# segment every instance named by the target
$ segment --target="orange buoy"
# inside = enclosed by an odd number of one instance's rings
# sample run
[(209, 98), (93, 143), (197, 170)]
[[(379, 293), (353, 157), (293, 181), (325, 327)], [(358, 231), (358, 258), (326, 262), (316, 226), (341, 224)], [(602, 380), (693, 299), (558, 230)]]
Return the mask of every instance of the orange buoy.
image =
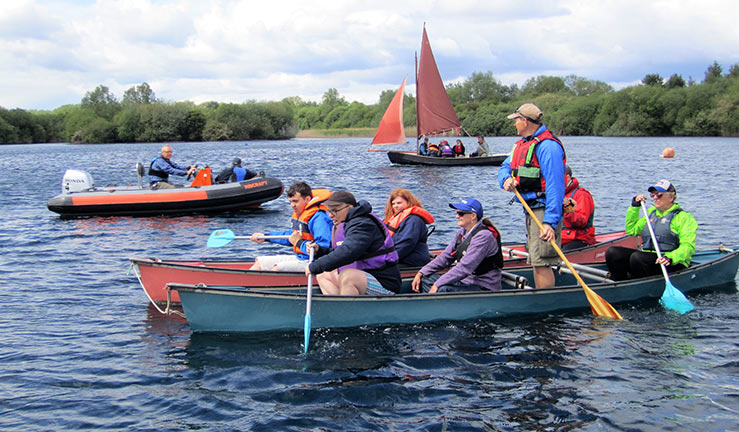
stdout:
[(672, 158), (675, 156), (675, 152), (673, 148), (669, 147), (668, 147), (663, 150), (662, 155), (663, 158)]

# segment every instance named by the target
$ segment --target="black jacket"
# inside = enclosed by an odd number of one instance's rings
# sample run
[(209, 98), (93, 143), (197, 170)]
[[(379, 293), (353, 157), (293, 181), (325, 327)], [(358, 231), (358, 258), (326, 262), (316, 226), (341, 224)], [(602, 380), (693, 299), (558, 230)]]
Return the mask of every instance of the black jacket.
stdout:
[[(344, 227), (345, 237), (341, 247), (334, 249), (320, 247), (317, 256), (321, 257), (308, 266), (312, 274), (317, 274), (337, 269), (361, 259), (366, 253), (378, 250), (383, 246), (385, 239), (385, 234), (370, 216), (372, 209), (368, 201), (360, 200), (358, 206), (349, 210)], [(380, 282), (385, 289), (398, 293), (402, 284), (398, 264), (394, 263), (381, 269), (366, 270)]]

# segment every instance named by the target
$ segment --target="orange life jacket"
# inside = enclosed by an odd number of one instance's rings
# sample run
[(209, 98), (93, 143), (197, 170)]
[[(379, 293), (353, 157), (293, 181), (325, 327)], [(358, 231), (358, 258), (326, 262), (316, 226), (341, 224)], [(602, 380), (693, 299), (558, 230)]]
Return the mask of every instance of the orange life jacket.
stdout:
[(561, 146), (563, 151), (563, 164), (566, 164), (566, 154), (562, 142), (547, 130), (546, 130), (529, 141), (525, 141), (523, 137), (515, 145), (511, 157), (510, 165), (512, 177), (517, 181), (521, 192), (541, 192), (545, 191), (545, 180), (541, 174), (541, 168), (536, 153), (536, 146), (542, 141), (549, 139), (553, 140)]
[[(327, 207), (321, 203), (325, 202), (331, 195), (331, 191), (324, 189), (312, 189), (313, 198), (308, 203), (305, 208), (299, 216), (293, 211), (291, 219), (293, 232), (301, 232), (301, 238), (307, 241), (312, 241), (315, 239), (309, 229), (308, 221), (319, 211), (327, 211)], [(303, 253), (297, 246), (293, 246), (294, 253)]]
[(426, 224), (430, 224), (435, 221), (432, 215), (422, 207), (412, 206), (401, 211), (397, 213), (393, 216), (385, 223), (391, 235), (395, 233), (400, 225), (406, 218), (412, 214), (418, 215)]

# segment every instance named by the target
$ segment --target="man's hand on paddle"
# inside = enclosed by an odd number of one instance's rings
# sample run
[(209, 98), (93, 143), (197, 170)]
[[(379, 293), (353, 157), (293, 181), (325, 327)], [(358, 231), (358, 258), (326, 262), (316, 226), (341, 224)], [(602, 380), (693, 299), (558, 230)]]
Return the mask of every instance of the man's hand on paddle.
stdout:
[(555, 230), (549, 225), (545, 223), (542, 224), (543, 228), (543, 229), (540, 233), (539, 238), (548, 242), (549, 242), (555, 239)]
[(295, 246), (302, 238), (302, 233), (299, 231), (294, 231), (290, 236), (288, 240), (289, 241), (291, 245)]
[(517, 181), (512, 177), (510, 177), (505, 180), (503, 185), (503, 189), (510, 192), (513, 192), (514, 190), (518, 185)]
[(258, 233), (253, 233), (250, 238), (251, 241), (258, 243), (264, 243), (266, 240), (262, 238), (265, 234), (260, 232), (256, 232)]

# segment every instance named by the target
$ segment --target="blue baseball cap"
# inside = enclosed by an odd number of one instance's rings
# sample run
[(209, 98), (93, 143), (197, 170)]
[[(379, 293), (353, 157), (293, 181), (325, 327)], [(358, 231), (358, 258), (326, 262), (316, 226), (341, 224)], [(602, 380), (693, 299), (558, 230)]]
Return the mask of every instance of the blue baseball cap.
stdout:
[(449, 206), (452, 208), (463, 211), (467, 211), (476, 213), (478, 219), (482, 219), (483, 215), (483, 208), (480, 202), (473, 198), (466, 198), (457, 203), (449, 203)]

